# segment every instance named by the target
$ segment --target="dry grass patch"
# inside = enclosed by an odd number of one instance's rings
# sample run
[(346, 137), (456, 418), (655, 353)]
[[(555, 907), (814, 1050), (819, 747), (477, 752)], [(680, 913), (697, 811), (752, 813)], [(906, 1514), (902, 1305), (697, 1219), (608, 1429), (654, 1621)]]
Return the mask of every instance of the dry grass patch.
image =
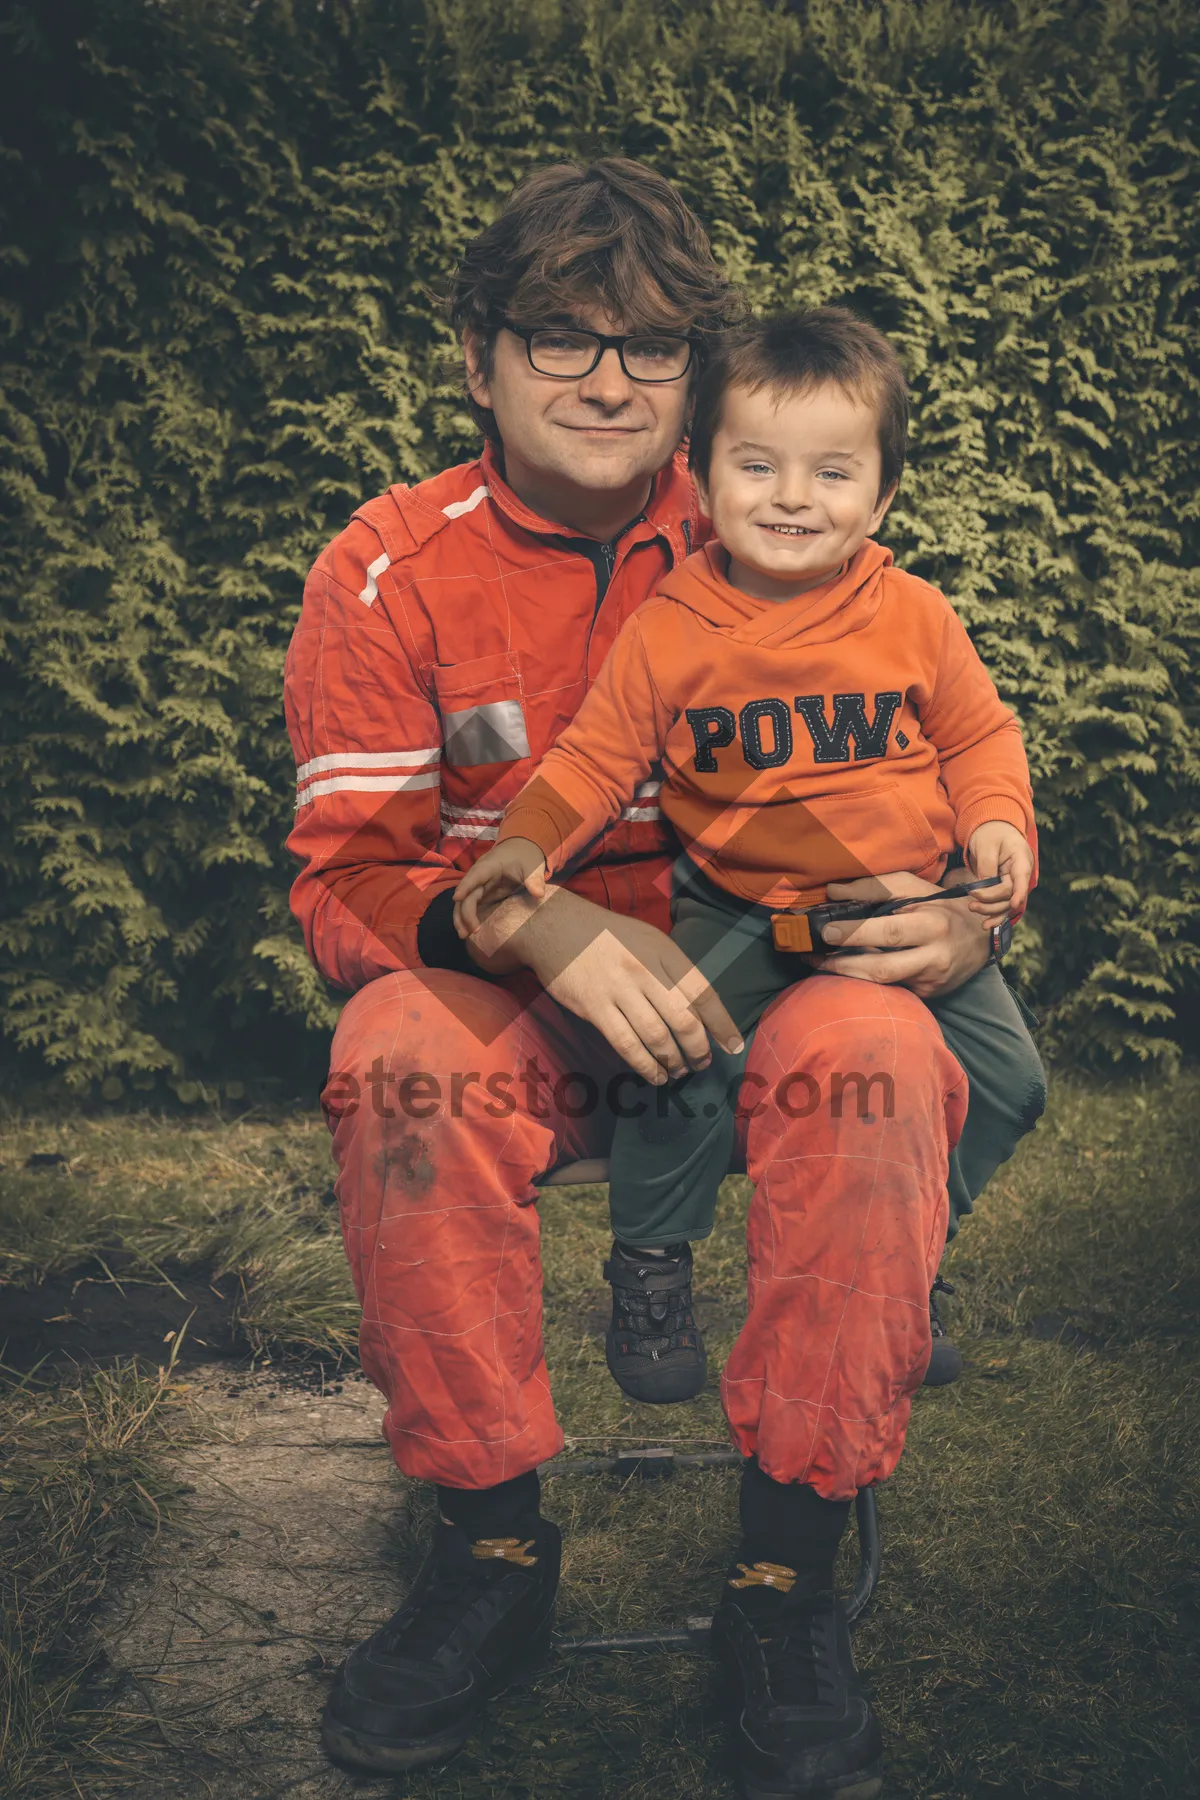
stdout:
[(176, 1486), (167, 1470), (166, 1445), (179, 1432), (178, 1399), (169, 1365), (151, 1373), (129, 1364), (82, 1374), (54, 1386), (17, 1381), (0, 1391), (0, 1795), (52, 1800), (79, 1792), (72, 1770), (77, 1766), (120, 1769), (130, 1725), (111, 1710), (88, 1678), (98, 1674), (95, 1655), (87, 1649), (86, 1622), (112, 1579), (127, 1574), (160, 1526), (162, 1505)]

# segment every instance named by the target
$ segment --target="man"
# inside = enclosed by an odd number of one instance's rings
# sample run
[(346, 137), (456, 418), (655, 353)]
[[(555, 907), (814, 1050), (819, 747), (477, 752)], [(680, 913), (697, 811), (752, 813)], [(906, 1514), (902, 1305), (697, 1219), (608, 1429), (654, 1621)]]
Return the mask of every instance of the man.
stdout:
[[(542, 1352), (536, 1180), (555, 1165), (605, 1152), (626, 1069), (664, 1083), (738, 1040), (731, 1019), (666, 935), (671, 849), (649, 781), (584, 864), (540, 901), (508, 899), (465, 947), (452, 931), (452, 890), (529, 773), (579, 706), (621, 624), (696, 543), (704, 527), (680, 457), (698, 349), (736, 310), (699, 225), (668, 182), (633, 163), (543, 169), (466, 252), (451, 297), (473, 409), (488, 441), (482, 459), (368, 503), (316, 563), (288, 661), (287, 715), (299, 765), (294, 907), (318, 967), (353, 992), (337, 1029), (324, 1105), (332, 1128), (346, 1246), (363, 1306), (361, 1361), (389, 1401), (384, 1428), (403, 1473), (437, 1483), (440, 1517), (431, 1551), (405, 1606), (349, 1656), (325, 1711), (326, 1746), (355, 1767), (394, 1772), (441, 1760), (463, 1744), (488, 1694), (546, 1650), (558, 1577), (559, 1531), (540, 1515), (537, 1465), (561, 1449)], [(746, 1793), (874, 1795), (880, 1786), (880, 1730), (857, 1682), (831, 1569), (854, 1492), (892, 1472), (930, 1351), (929, 1290), (946, 1239), (948, 1158), (966, 1111), (966, 1080), (917, 995), (951, 992), (987, 959), (987, 939), (949, 905), (857, 927), (857, 946), (901, 948), (798, 983), (761, 1022), (749, 1053), (739, 1141), (752, 1182), (749, 1317), (726, 1366), (722, 1392), (735, 1442), (745, 1455), (741, 1547), (716, 1615), (739, 1709), (739, 1754)], [(842, 1101), (850, 1078), (895, 1099), (875, 1112)], [(1012, 1141), (1028, 1123), (1025, 1093), (1014, 1099)], [(672, 1327), (685, 1328), (687, 1299), (676, 1296)]]

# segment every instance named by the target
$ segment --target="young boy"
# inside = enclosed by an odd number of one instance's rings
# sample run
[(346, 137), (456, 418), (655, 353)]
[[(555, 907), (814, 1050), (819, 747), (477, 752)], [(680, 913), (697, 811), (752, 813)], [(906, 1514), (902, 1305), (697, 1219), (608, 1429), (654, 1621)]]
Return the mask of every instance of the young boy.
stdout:
[[(673, 877), (673, 937), (706, 976), (744, 1034), (786, 987), (813, 974), (804, 959), (779, 947), (771, 917), (823, 902), (829, 883), (905, 870), (935, 882), (963, 854), (974, 876), (1002, 879), (966, 900), (986, 930), (1023, 911), (1035, 874), (1035, 825), (1021, 735), (947, 600), (924, 581), (900, 571), (873, 537), (895, 496), (906, 452), (907, 394), (899, 359), (879, 332), (846, 310), (830, 307), (757, 321), (727, 339), (702, 377), (691, 436), (691, 467), (716, 538), (676, 570), (624, 627), (582, 708), (506, 813), (497, 840), (456, 888), (456, 927), (464, 937), (477, 927), (481, 909), (523, 886), (538, 896), (662, 767), (661, 805), (684, 846)], [(607, 1342), (609, 1367), (626, 1393), (650, 1402), (690, 1398), (705, 1382), (704, 1348), (689, 1309), (692, 1241), (709, 1235), (735, 1135), (734, 1103), (746, 1059), (715, 1047), (709, 1068), (667, 1084), (617, 1122), (610, 1167), (614, 1253), (605, 1267), (616, 1302)], [(930, 1006), (971, 1082), (972, 1113), (1002, 1063), (1027, 1067), (1031, 1094), (1040, 1087), (1040, 1065), (1013, 997), (994, 965)], [(1014, 1147), (1001, 1128), (974, 1150), (974, 1192)]]

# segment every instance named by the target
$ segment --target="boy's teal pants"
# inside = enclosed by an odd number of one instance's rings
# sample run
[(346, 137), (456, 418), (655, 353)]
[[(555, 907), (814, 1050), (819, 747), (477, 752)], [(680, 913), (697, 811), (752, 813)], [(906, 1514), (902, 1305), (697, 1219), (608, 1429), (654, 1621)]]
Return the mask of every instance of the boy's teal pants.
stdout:
[[(617, 1120), (610, 1161), (610, 1203), (614, 1236), (631, 1247), (652, 1248), (707, 1237), (713, 1228), (719, 1185), (729, 1168), (734, 1147), (736, 1103), (748, 1051), (732, 1056), (713, 1045), (710, 1067), (657, 1088), (644, 1083), (638, 1098), (643, 1111)], [(1028, 1028), (1033, 1019), (995, 966), (986, 967), (951, 994), (926, 1002), (969, 1080), (969, 1109), (963, 1132), (949, 1165), (949, 1238), (992, 1176), (1042, 1114), (1046, 1095), (1044, 1069)], [(692, 870), (675, 887), (672, 938), (707, 977), (747, 1040), (769, 1002), (809, 971), (803, 958), (774, 949), (768, 910), (739, 903)]]

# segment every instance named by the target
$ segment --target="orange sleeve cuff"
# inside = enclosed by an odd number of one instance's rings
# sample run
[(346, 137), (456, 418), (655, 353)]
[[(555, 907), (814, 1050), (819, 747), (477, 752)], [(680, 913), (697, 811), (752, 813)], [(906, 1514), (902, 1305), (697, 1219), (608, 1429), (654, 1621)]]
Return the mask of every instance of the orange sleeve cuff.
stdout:
[(1010, 823), (1028, 838), (1030, 834), (1030, 821), (1028, 809), (1020, 800), (1010, 795), (995, 795), (973, 802), (957, 817), (956, 834), (959, 844), (965, 849), (975, 831), (984, 824), (994, 822)]
[(537, 772), (507, 808), (498, 833), (498, 842), (520, 836), (534, 842), (545, 857), (548, 872), (552, 873), (591, 835), (582, 812), (576, 808), (563, 790), (571, 787), (570, 774), (552, 752), (542, 766), (553, 768), (554, 780)]
[(505, 813), (497, 834), (497, 843), (518, 837), (531, 841), (541, 850), (550, 871), (556, 856), (561, 851), (563, 842), (558, 823), (550, 814), (537, 807), (523, 807), (516, 804)]

